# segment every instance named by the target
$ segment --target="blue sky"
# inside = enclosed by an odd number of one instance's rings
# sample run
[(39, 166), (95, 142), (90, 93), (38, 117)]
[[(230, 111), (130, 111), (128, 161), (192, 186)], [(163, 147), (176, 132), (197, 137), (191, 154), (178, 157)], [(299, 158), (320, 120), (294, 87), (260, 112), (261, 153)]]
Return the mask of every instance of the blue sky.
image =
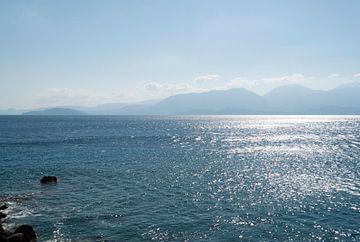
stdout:
[(243, 87), (261, 93), (279, 85), (295, 83), (318, 89), (328, 89), (345, 82), (360, 80), (360, 13), (360, 1), (311, 0), (293, 1), (284, 0), (220, 1), (164, 1), (110, 1), (69, 1), (26, 0), (20, 1), (0, 1), (0, 108), (28, 108), (63, 105), (94, 105), (107, 102), (127, 102), (161, 98), (177, 93)]

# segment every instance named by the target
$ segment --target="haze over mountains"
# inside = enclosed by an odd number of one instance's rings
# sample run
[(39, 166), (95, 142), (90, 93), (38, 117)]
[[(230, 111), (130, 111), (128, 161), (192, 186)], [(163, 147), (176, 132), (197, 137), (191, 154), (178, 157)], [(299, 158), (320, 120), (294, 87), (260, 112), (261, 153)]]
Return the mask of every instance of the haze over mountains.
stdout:
[(87, 115), (87, 113), (75, 109), (63, 108), (52, 108), (48, 109), (42, 110), (36, 110), (22, 113), (24, 114), (22, 115)]
[(34, 112), (23, 113), (29, 115), (75, 115), (87, 114), (98, 115), (180, 115), (221, 114), (225, 115), (246, 114), (292, 114), (333, 115), (337, 114), (340, 115), (353, 114), (360, 115), (360, 82), (350, 83), (328, 91), (314, 90), (298, 85), (293, 85), (281, 86), (276, 88), (262, 96), (243, 88), (238, 88), (226, 90), (213, 90), (208, 92), (198, 93), (177, 94), (160, 101), (153, 101), (129, 104), (105, 104), (94, 107), (67, 107), (67, 110), (62, 109), (60, 114), (59, 109), (41, 110)]

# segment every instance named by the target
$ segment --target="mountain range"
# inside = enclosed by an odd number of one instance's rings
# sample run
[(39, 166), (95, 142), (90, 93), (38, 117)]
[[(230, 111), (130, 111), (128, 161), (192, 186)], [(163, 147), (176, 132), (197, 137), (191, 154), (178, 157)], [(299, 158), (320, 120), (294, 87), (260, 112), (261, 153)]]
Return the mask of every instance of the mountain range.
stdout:
[(277, 87), (266, 94), (262, 96), (243, 88), (237, 88), (225, 90), (213, 90), (208, 92), (180, 94), (174, 95), (160, 101), (151, 101), (139, 103), (130, 103), (125, 104), (121, 103), (105, 104), (94, 107), (62, 107), (66, 111), (61, 114), (55, 109), (38, 110), (35, 112), (28, 112), (23, 114), (38, 115), (49, 115), (53, 114), (57, 115), (74, 115), (74, 110), (79, 115), (83, 114), (102, 115), (209, 115), (232, 115), (241, 114), (245, 115), (268, 114), (300, 115), (304, 114), (319, 115), (360, 115), (360, 82), (343, 85), (331, 90), (326, 91), (320, 90), (314, 90), (298, 85), (290, 85)]
[(36, 110), (22, 113), (24, 114), (22, 115), (87, 115), (87, 113), (75, 109), (65, 108), (52, 108), (48, 109), (42, 110)]

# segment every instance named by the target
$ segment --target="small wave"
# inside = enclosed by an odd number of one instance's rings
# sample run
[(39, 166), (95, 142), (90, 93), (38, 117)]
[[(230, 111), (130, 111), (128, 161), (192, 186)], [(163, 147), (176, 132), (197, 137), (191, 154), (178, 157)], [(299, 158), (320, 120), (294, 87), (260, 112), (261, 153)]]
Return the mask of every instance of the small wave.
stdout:
[(28, 217), (32, 217), (41, 216), (41, 214), (36, 214), (31, 206), (30, 206), (25, 202), (32, 199), (38, 194), (36, 193), (26, 193), (22, 194), (12, 195), (2, 197), (0, 198), (0, 202), (6, 203), (9, 207), (7, 209), (3, 211), (7, 216), (5, 222), (6, 222), (6, 226), (10, 227), (15, 226), (16, 220), (20, 220)]
[(12, 223), (14, 219), (15, 220), (20, 220), (29, 217), (34, 217), (41, 216), (41, 214), (35, 214), (33, 210), (29, 208), (18, 203), (10, 202), (8, 202), (9, 206), (7, 210), (5, 212), (7, 215), (6, 221)]
[(2, 226), (4, 230), (9, 231), (13, 230), (15, 228), (16, 224), (14, 223), (2, 223)]
[(12, 195), (0, 196), (0, 202), (4, 202), (8, 203), (15, 202), (19, 202), (29, 200), (34, 198), (35, 196), (40, 194), (42, 192), (28, 192), (30, 193), (25, 193)]
[[(23, 210), (21, 210), (12, 214), (9, 214), (9, 218), (12, 219), (12, 218), (15, 219), (19, 219), (28, 217), (33, 216), (34, 216), (33, 212), (27, 209)], [(36, 216), (41, 216), (39, 215), (38, 215)]]

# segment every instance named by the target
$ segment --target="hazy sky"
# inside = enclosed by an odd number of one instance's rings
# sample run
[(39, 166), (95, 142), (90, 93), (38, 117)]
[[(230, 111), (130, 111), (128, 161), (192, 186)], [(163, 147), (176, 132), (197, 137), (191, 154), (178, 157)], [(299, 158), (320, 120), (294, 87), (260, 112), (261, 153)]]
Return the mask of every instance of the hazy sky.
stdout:
[(322, 0), (280, 1), (262, 0), (236, 1), (185, 0), (171, 1), (145, 0), (141, 1), (131, 0), (126, 1), (54, 0), (33, 1), (0, 0), (0, 108), (26, 108), (62, 105), (93, 105), (106, 102), (119, 102), (161, 98), (175, 93), (242, 87), (261, 93), (281, 84), (296, 83), (319, 89), (328, 89), (342, 83), (360, 80), (360, 0)]

